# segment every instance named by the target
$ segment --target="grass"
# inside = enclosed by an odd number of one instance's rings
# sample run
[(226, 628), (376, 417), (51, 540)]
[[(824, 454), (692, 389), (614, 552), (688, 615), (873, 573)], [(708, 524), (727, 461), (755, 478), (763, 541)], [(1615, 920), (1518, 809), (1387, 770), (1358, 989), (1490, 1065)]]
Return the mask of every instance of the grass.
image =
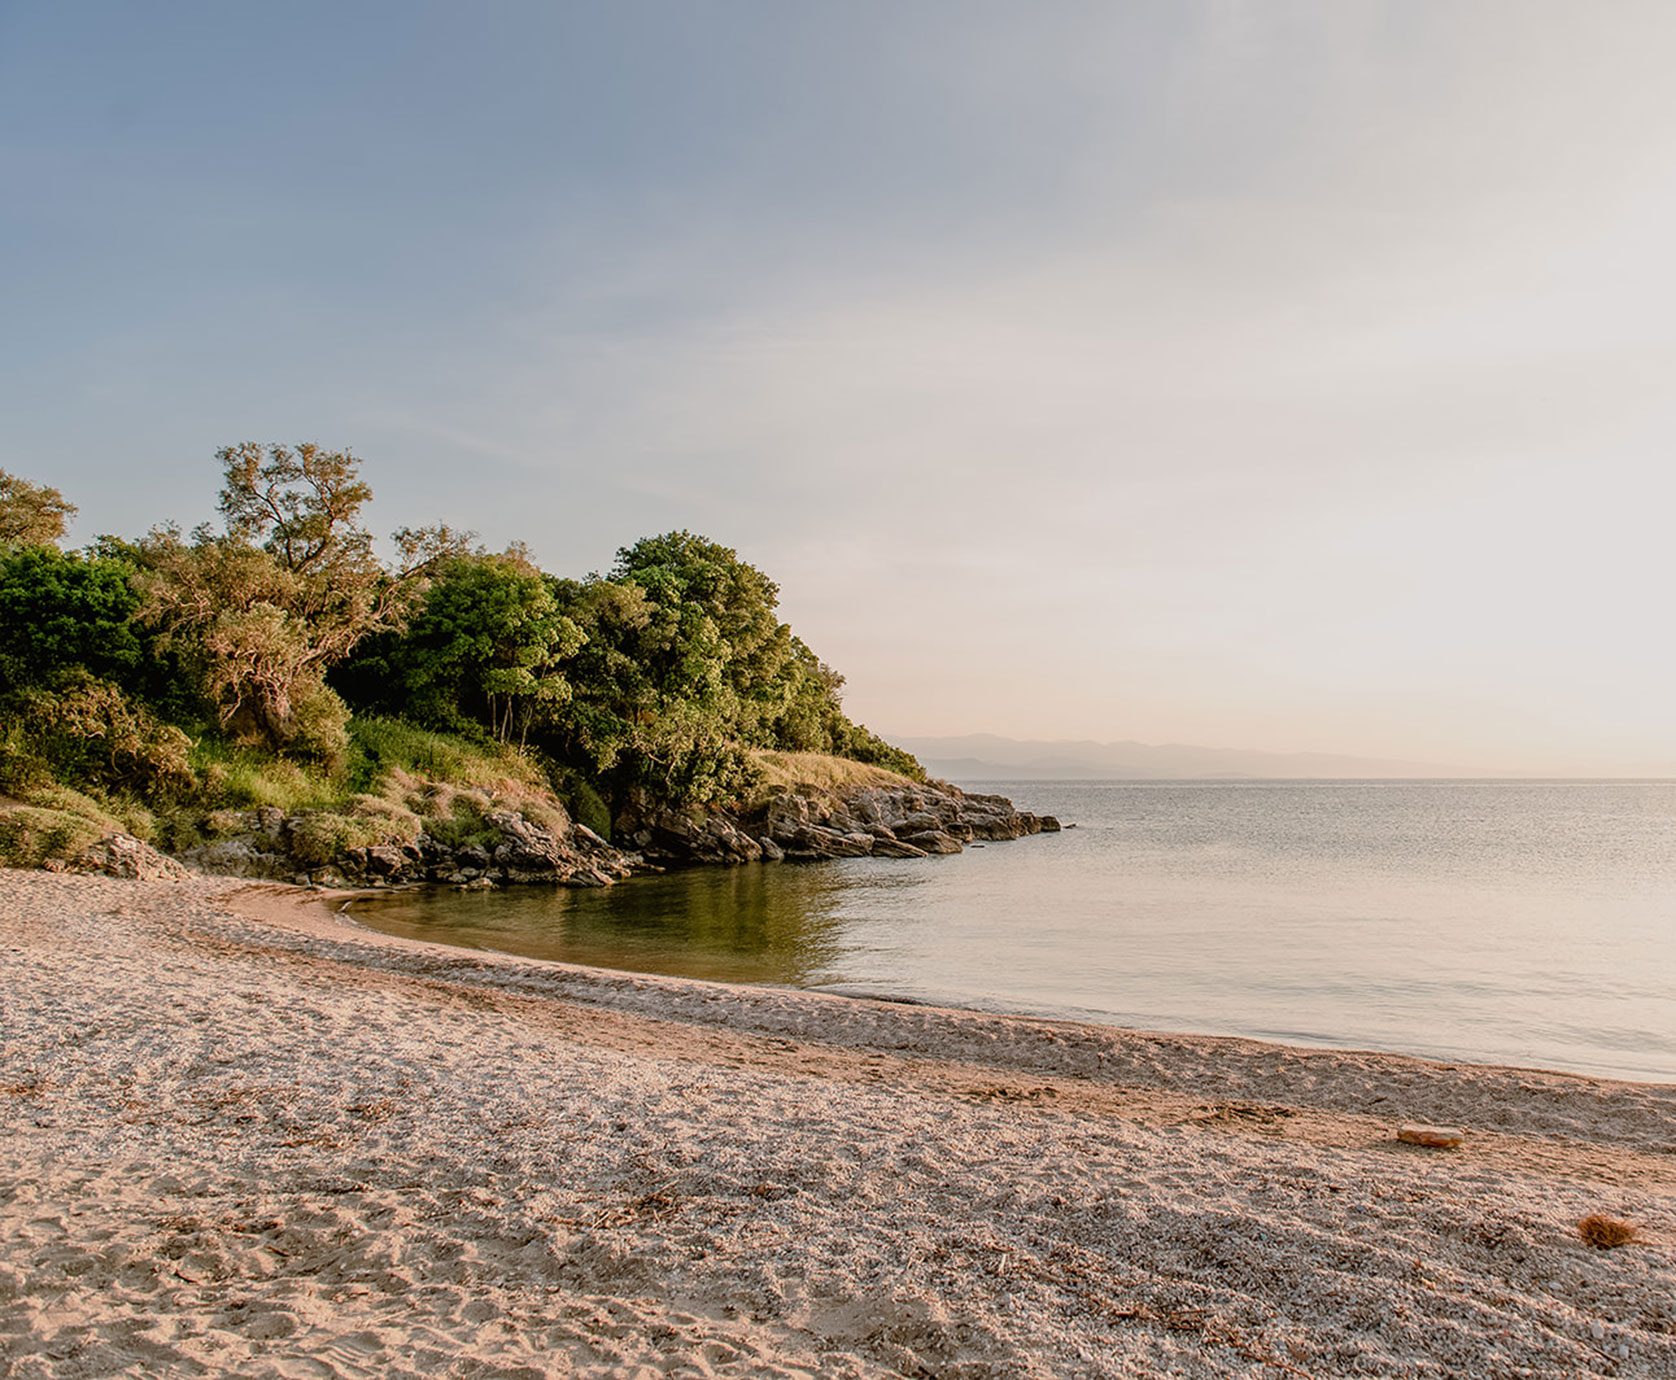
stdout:
[(0, 866), (35, 869), (50, 861), (67, 861), (106, 834), (122, 831), (150, 841), (156, 834), (156, 819), (148, 809), (130, 800), (87, 793), (58, 783), (24, 788), (16, 801), (0, 809)]
[(810, 790), (836, 795), (847, 794), (859, 789), (874, 788), (897, 789), (915, 787), (918, 783), (894, 771), (844, 758), (814, 753), (758, 750), (751, 754), (762, 775), (757, 791), (764, 794), (787, 789)]
[(349, 723), (350, 757), (346, 772), (354, 791), (369, 791), (381, 774), (395, 767), (420, 780), (446, 784), (472, 784), (506, 789), (527, 788), (546, 790), (546, 777), (535, 763), (514, 749), (414, 727), (401, 721), (373, 716), (358, 716)]
[(292, 827), (302, 860), (324, 863), (350, 847), (413, 842), (422, 831), (453, 847), (494, 841), (498, 834), (484, 820), (494, 810), (514, 810), (556, 832), (563, 832), (569, 817), (551, 790), (539, 765), (513, 748), (419, 728), (394, 719), (370, 716), (353, 718), (349, 726), (350, 752), (328, 799), (303, 807), (318, 810)]

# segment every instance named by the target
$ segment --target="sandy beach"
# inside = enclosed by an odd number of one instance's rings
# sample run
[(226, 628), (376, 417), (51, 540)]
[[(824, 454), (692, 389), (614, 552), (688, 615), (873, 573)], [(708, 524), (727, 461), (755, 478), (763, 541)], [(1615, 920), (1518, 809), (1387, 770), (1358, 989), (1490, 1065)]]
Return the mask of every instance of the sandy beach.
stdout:
[[(522, 1377), (1676, 1376), (1676, 1088), (1364, 1053), (1329, 1052), (613, 973), (405, 942), (353, 927), (311, 893), (210, 879), (149, 883), (0, 871), (0, 1378), (145, 1375)], [(1638, 1240), (1608, 1251), (1583, 1243), (1576, 1223), (1596, 1212), (1637, 1224)], [(1428, 1150), (1395, 1139), (1406, 1122), (1449, 1123), (1467, 1131), (1460, 1149)]]

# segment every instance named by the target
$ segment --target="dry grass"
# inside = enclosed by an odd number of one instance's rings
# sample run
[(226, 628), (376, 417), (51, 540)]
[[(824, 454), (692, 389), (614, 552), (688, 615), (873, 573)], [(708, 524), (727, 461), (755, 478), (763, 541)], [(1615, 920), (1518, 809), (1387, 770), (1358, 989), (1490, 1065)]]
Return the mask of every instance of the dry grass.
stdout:
[(858, 789), (873, 787), (896, 789), (917, 787), (918, 783), (887, 769), (842, 758), (813, 753), (799, 753), (758, 750), (751, 755), (763, 774), (760, 790), (811, 788), (839, 796)]
[(1600, 1249), (1607, 1249), (1634, 1242), (1640, 1233), (1634, 1224), (1598, 1214), (1591, 1214), (1578, 1222), (1578, 1234), (1585, 1243)]

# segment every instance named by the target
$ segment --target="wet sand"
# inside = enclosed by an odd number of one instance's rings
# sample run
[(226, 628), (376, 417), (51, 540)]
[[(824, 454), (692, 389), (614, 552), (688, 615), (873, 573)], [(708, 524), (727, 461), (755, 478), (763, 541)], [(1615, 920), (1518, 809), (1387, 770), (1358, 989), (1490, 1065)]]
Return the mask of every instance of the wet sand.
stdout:
[[(0, 871), (0, 1377), (222, 1374), (292, 1376), (1676, 1376), (1676, 1087), (1055, 1022), (607, 972), (441, 948), (354, 928), (306, 893), (216, 880), (146, 883)], [(1635, 1221), (1641, 1239), (1610, 1251), (1585, 1245), (1575, 1224), (1592, 1212)], [(1465, 1127), (1460, 1150), (1422, 1150), (1394, 1138), (1412, 1120)]]

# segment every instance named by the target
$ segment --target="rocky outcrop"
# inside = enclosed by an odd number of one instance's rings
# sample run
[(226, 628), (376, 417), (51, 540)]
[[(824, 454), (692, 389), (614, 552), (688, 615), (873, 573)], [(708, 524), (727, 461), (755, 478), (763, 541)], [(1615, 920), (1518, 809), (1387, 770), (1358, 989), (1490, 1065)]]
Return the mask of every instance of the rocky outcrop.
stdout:
[(119, 831), (106, 835), (62, 867), (63, 871), (81, 874), (96, 874), (140, 880), (184, 880), (196, 875), (193, 870), (132, 835)]
[(864, 786), (842, 794), (811, 787), (778, 791), (750, 810), (734, 814), (689, 815), (634, 797), (619, 821), (619, 834), (650, 858), (667, 865), (769, 861), (803, 861), (866, 856), (908, 858), (961, 852), (968, 843), (1015, 839), (1061, 828), (1057, 819), (1017, 810), (1005, 797), (967, 792), (943, 783)]
[(320, 812), (303, 811), (288, 815), (274, 808), (245, 811), (232, 823), (236, 832), (185, 852), (183, 860), (208, 873), (346, 888), (430, 883), (479, 888), (510, 884), (536, 884), (601, 888), (644, 868), (643, 859), (612, 847), (595, 832), (567, 820), (556, 830), (511, 809), (491, 809), (484, 814), (481, 827), (467, 842), (449, 842), (421, 830), (416, 837), (334, 848), (324, 844)]
[(182, 860), (201, 872), (340, 888), (435, 884), (484, 889), (505, 885), (607, 886), (632, 874), (670, 866), (715, 865), (863, 857), (917, 858), (961, 852), (969, 844), (1015, 839), (1061, 828), (1056, 819), (1018, 810), (1005, 797), (969, 792), (942, 783), (871, 785), (839, 793), (811, 786), (779, 790), (746, 811), (679, 811), (643, 793), (632, 796), (617, 822), (616, 837), (635, 851), (624, 851), (549, 807), (545, 824), (514, 809), (485, 806), (468, 839), (445, 839), (422, 828), (415, 836), (351, 844), (352, 827), (367, 822), (314, 811), (249, 810), (221, 819), (222, 836), (185, 852)]

